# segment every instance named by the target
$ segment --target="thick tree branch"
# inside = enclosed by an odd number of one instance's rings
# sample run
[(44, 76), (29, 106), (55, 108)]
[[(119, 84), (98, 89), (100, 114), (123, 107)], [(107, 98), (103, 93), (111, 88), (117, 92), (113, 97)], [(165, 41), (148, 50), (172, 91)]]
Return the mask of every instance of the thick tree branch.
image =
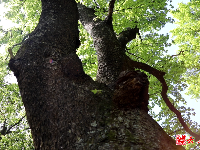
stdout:
[(79, 3), (77, 4), (79, 15), (79, 19), (84, 27), (87, 31), (90, 35), (91, 34), (91, 30), (94, 25), (94, 23), (99, 21), (100, 20), (96, 20), (95, 10), (91, 8), (87, 8), (87, 7)]
[(112, 25), (112, 20), (113, 20), (112, 16), (114, 7), (115, 0), (111, 0), (109, 4), (108, 14), (105, 20), (106, 20), (109, 25)]
[(162, 84), (162, 90), (161, 94), (165, 102), (172, 112), (173, 111), (177, 116), (177, 117), (184, 128), (186, 132), (187, 132), (194, 137), (195, 137), (195, 141), (196, 141), (200, 140), (200, 135), (197, 134), (191, 131), (187, 125), (184, 121), (182, 117), (180, 112), (175, 108), (169, 100), (167, 96), (167, 93), (168, 87), (165, 81), (164, 77), (159, 75), (160, 76), (155, 76)]
[(132, 28), (128, 28), (124, 31), (123, 31), (119, 34), (118, 39), (122, 46), (122, 47), (126, 47), (126, 44), (132, 40), (136, 38), (136, 34), (141, 34), (139, 32), (139, 28), (137, 28), (137, 25), (134, 29)]
[(131, 68), (129, 69), (134, 69), (136, 68), (141, 69), (148, 72), (153, 75), (156, 76), (158, 76), (159, 73), (159, 76), (164, 76), (165, 74), (165, 72), (160, 71), (144, 63), (139, 62), (131, 60), (128, 56), (125, 56), (124, 61), (125, 59), (125, 63), (124, 64), (129, 67)]
[(167, 93), (168, 87), (164, 78), (165, 73), (154, 68), (146, 64), (139, 62), (138, 62), (131, 60), (127, 55), (127, 60), (129, 61), (129, 65), (133, 64), (131, 65), (136, 68), (141, 69), (148, 72), (154, 76), (161, 82), (162, 86), (162, 90), (161, 94), (163, 99), (171, 111), (175, 113), (180, 122), (184, 128), (186, 132), (188, 132), (191, 136), (195, 137), (195, 141), (196, 141), (200, 140), (200, 135), (197, 134), (191, 131), (187, 125), (184, 121), (182, 117), (180, 112), (175, 108), (169, 100), (167, 96)]
[[(98, 66), (97, 77), (97, 81), (103, 83), (107, 84), (107, 85), (114, 82), (117, 78), (120, 72), (121, 72), (122, 60), (125, 53), (125, 49), (121, 47), (121, 46), (112, 27), (105, 20), (98, 20), (94, 14), (94, 10), (86, 7), (80, 4), (78, 4), (79, 15), (79, 19), (84, 27), (93, 39), (95, 49), (97, 52)], [(111, 12), (113, 9), (114, 5), (114, 1), (111, 1), (110, 6)]]

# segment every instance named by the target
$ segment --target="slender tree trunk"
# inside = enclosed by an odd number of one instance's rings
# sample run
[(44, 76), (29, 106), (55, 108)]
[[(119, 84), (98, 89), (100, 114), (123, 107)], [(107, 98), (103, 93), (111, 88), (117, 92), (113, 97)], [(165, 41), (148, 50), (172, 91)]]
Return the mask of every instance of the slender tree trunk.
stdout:
[[(127, 69), (132, 69), (126, 60), (124, 45), (115, 35), (111, 25), (104, 21), (93, 22), (94, 15), (86, 16), (86, 14), (90, 14), (86, 8), (80, 5), (79, 11), (83, 14), (80, 19), (85, 27), (92, 36), (94, 40), (94, 44), (97, 51), (99, 67), (97, 77), (97, 82), (93, 81), (89, 76), (84, 73), (81, 61), (76, 54), (76, 50), (79, 45), (78, 22), (78, 12), (77, 5), (74, 0), (42, 0), (42, 13), (38, 25), (30, 35), (28, 39), (23, 43), (15, 57), (10, 60), (9, 66), (17, 78), (28, 121), (31, 129), (35, 148), (37, 150), (56, 150), (63, 149), (67, 150), (82, 149), (136, 149), (175, 149), (175, 143), (147, 113), (148, 97), (148, 79), (143, 73), (137, 72), (131, 72), (131, 79), (118, 81), (118, 87), (114, 92), (113, 86), (120, 72)], [(96, 89), (102, 91), (95, 94), (90, 91)], [(129, 87), (128, 93), (124, 90), (126, 86)], [(141, 81), (142, 84), (137, 85), (135, 81)], [(92, 22), (89, 29), (88, 22)], [(130, 93), (136, 93), (134, 96)], [(110, 89), (107, 85), (112, 86)], [(127, 75), (127, 74), (121, 76), (123, 77)], [(126, 98), (125, 102), (122, 100)]]

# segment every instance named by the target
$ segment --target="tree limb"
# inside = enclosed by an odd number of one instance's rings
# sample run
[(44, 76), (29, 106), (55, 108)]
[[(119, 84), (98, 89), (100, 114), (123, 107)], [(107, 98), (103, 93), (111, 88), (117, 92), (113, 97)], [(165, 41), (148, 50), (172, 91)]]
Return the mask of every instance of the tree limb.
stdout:
[(179, 53), (180, 54), (172, 55), (171, 56), (169, 60), (169, 62), (172, 58), (172, 57), (181, 55), (181, 52), (183, 56), (184, 55), (184, 51), (181, 50)]
[(6, 133), (10, 133), (11, 131), (10, 130), (15, 126), (19, 124), (23, 119), (24, 118), (26, 117), (24, 115), (18, 122), (14, 124), (9, 127)]
[(111, 0), (109, 4), (108, 13), (108, 14), (105, 20), (106, 20), (108, 24), (112, 25), (112, 20), (113, 20), (112, 16), (114, 7), (115, 0)]
[(6, 125), (7, 123), (6, 124), (6, 119), (5, 119), (2, 130), (0, 131), (1, 135), (5, 135), (10, 133), (13, 131), (10, 131), (13, 127), (19, 124), (23, 119), (24, 118), (26, 117), (24, 115), (18, 122), (12, 125), (8, 128)]
[(118, 39), (122, 46), (122, 47), (126, 47), (126, 44), (132, 40), (136, 38), (136, 34), (139, 34), (140, 36), (139, 29), (138, 27), (137, 29), (137, 25), (134, 29), (132, 28), (128, 28), (124, 31), (123, 31), (119, 34)]
[(169, 100), (167, 96), (167, 93), (168, 87), (164, 78), (165, 72), (160, 71), (146, 64), (139, 62), (134, 61), (132, 60), (127, 56), (129, 58), (127, 58), (129, 62), (130, 63), (136, 68), (141, 69), (148, 72), (153, 75), (161, 82), (162, 86), (162, 90), (161, 95), (166, 104), (172, 112), (174, 112), (182, 125), (184, 127), (185, 131), (189, 133), (191, 136), (195, 137), (195, 141), (196, 141), (200, 140), (200, 135), (197, 134), (191, 131), (187, 125), (184, 121), (182, 117), (180, 112), (175, 108)]
[(84, 27), (87, 31), (87, 32), (91, 33), (89, 31), (85, 26), (87, 26), (87, 25), (92, 27), (94, 23), (95, 17), (96, 19), (95, 10), (93, 8), (89, 8), (84, 5), (83, 5), (79, 3), (77, 3), (78, 10), (79, 14), (79, 19)]
[(158, 76), (164, 76), (165, 74), (165, 72), (160, 71), (144, 63), (131, 60), (128, 56), (124, 56), (126, 57), (124, 58), (126, 62), (124, 62), (128, 65), (126, 66), (132, 66), (132, 68), (130, 69), (132, 69), (136, 68), (141, 69), (148, 72), (156, 77), (156, 76), (160, 75)]
[(8, 48), (8, 51), (10, 55), (10, 59), (14, 58), (14, 56), (11, 48)]
[[(95, 19), (97, 18), (94, 14), (94, 10), (86, 7), (80, 4), (78, 4), (79, 15), (79, 19), (84, 27), (93, 39), (94, 47), (97, 53), (98, 67), (96, 81), (101, 83), (105, 83), (106, 85), (114, 83), (118, 76), (121, 71), (122, 65), (122, 61), (125, 51), (125, 49), (121, 47), (121, 46), (111, 25), (106, 22), (106, 20)], [(112, 1), (112, 7), (114, 7), (114, 1)]]
[[(25, 36), (22, 41), (22, 42), (15, 44), (10, 48), (8, 48), (8, 51), (10, 55), (10, 59), (13, 58), (14, 58), (14, 56), (12, 50), (14, 47), (19, 45), (23, 44), (23, 43), (26, 39), (27, 38), (31, 35), (29, 34), (25, 35)], [(6, 58), (7, 60), (8, 55)]]
[(0, 132), (1, 135), (6, 135), (7, 130), (6, 123), (7, 125), (6, 120), (5, 118), (2, 128), (2, 130)]

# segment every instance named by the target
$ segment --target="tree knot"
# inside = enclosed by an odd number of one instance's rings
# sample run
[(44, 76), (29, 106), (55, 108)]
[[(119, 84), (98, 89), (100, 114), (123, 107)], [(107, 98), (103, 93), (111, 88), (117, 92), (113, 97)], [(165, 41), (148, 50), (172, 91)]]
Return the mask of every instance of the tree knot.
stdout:
[(147, 109), (149, 96), (148, 93), (148, 88), (149, 82), (147, 76), (147, 75), (142, 72), (138, 71), (132, 71), (126, 70), (121, 72), (117, 80), (115, 85), (115, 89), (114, 93), (113, 98), (114, 103), (121, 109), (126, 110), (130, 109), (139, 108), (145, 110), (147, 113), (148, 111), (148, 107)]

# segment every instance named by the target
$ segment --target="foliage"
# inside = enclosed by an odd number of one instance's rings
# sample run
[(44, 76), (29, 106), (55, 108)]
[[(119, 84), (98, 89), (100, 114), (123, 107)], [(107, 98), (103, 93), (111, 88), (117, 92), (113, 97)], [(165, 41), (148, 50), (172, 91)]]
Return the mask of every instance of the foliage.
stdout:
[[(6, 121), (6, 126), (10, 133), (0, 136), (0, 149), (8, 149), (12, 150), (21, 149), (34, 149), (33, 147), (32, 140), (29, 127), (27, 121), (24, 117), (25, 115), (25, 110), (19, 93), (18, 84), (6, 83), (5, 78), (10, 72), (7, 66), (8, 62), (5, 56), (1, 56), (0, 61), (0, 71), (1, 69), (0, 78), (0, 90), (1, 102), (0, 100), (1, 109), (0, 122), (1, 126), (0, 130), (2, 130), (4, 122)], [(41, 9), (41, 5), (39, 0), (35, 1), (30, 0), (25, 2), (18, 0), (13, 1), (5, 1), (7, 6), (10, 11), (6, 13), (5, 17), (14, 22), (17, 26), (10, 29), (1, 28), (1, 34), (2, 36), (0, 41), (0, 45), (7, 44), (7, 47), (11, 46), (22, 41), (23, 37), (34, 29), (37, 24), (39, 17)], [(14, 47), (14, 52), (16, 53), (19, 47)]]
[(102, 90), (100, 90), (94, 89), (96, 90), (91, 90), (91, 92), (93, 92), (95, 94), (101, 94)]
[[(1, 126), (0, 131), (0, 149), (10, 149), (8, 150), (24, 149), (28, 148), (29, 149), (33, 149), (32, 140), (29, 127), (25, 118), (25, 112), (21, 98), (19, 92), (18, 85), (16, 84), (11, 84), (6, 81), (5, 80), (5, 76), (9, 74), (8, 73), (7, 62), (1, 61), (6, 59), (5, 58), (4, 56), (0, 56), (0, 71), (1, 69), (0, 76), (0, 100), (1, 98), (0, 105), (1, 108), (0, 113), (0, 120)], [(3, 128), (5, 132), (3, 134)]]
[(183, 78), (189, 86), (187, 94), (189, 95), (189, 94), (193, 96), (193, 98), (200, 98), (200, 92), (199, 94), (200, 88), (200, 64), (199, 66), (200, 60), (200, 47), (199, 43), (200, 37), (200, 32), (199, 28), (200, 22), (199, 18), (200, 16), (200, 1), (198, 0), (194, 0), (186, 4), (180, 3), (178, 9), (174, 11), (172, 11), (172, 15), (179, 21), (176, 21), (177, 27), (177, 28), (172, 31), (173, 35), (175, 38), (174, 43), (179, 45), (179, 51), (180, 55), (179, 55), (178, 59), (184, 63), (186, 68), (187, 68), (187, 71), (182, 74)]
[[(156, 33), (167, 24), (165, 23), (173, 23), (173, 19), (166, 16), (169, 11), (167, 7), (167, 1), (159, 0), (144, 0), (127, 0), (123, 1), (116, 1), (113, 16), (113, 27), (117, 36), (128, 27), (134, 28), (136, 25), (140, 29), (141, 39), (139, 36), (127, 44), (127, 54), (131, 59), (142, 62), (162, 71), (166, 72), (165, 78), (169, 87), (168, 94), (171, 98), (170, 99), (181, 112), (186, 114), (184, 118), (186, 122), (190, 122), (189, 126), (192, 127), (192, 131), (199, 131), (196, 125), (190, 121), (190, 115), (187, 115), (192, 109), (178, 106), (179, 102), (187, 103), (180, 94), (189, 84), (188, 94), (192, 94), (194, 98), (199, 98), (199, 89), (200, 85), (199, 70), (199, 47), (198, 43), (199, 37), (199, 32), (198, 27), (200, 22), (198, 21), (199, 13), (199, 1), (193, 1), (187, 4), (179, 4), (179, 9), (171, 12), (175, 18), (180, 20), (176, 22), (179, 26), (173, 31), (173, 35), (177, 38), (173, 41), (179, 45), (179, 51), (182, 54), (177, 57), (173, 57), (167, 54), (167, 49), (172, 43), (168, 43), (169, 35), (160, 34)], [(3, 29), (0, 30), (3, 35), (0, 41), (0, 45), (7, 44), (8, 48), (17, 43), (20, 43), (27, 34), (33, 31), (38, 22), (41, 11), (41, 4), (39, 0), (28, 0), (24, 1), (18, 0), (4, 0), (9, 10), (6, 14), (5, 17), (17, 24), (17, 26), (7, 30)], [(150, 101), (150, 114), (158, 121), (162, 121), (162, 126), (170, 135), (174, 136), (174, 131), (179, 131), (175, 133), (183, 134), (185, 133), (176, 117), (168, 108), (162, 99), (160, 94), (161, 90), (160, 82), (154, 77), (148, 74), (150, 83), (149, 89)], [(5, 108), (4, 116), (0, 118), (2, 124), (6, 117), (9, 125), (11, 125), (19, 120), (16, 114), (23, 116), (24, 114), (24, 109), (21, 110), (22, 104), (16, 84), (5, 84), (7, 85), (0, 88), (1, 92), (5, 96), (2, 100), (1, 103)], [(85, 72), (95, 80), (97, 69), (97, 58), (92, 39), (80, 23), (79, 28), (81, 45), (77, 51), (78, 54), (82, 61)], [(25, 121), (19, 124), (22, 125), (15, 128), (16, 132), (20, 133), (18, 137), (14, 132), (3, 137), (1, 142), (4, 143), (4, 149), (6, 144), (8, 149), (21, 149), (26, 146), (19, 144), (25, 142), (21, 139), (29, 137), (30, 132), (21, 130), (27, 128), (27, 123)], [(108, 0), (76, 0), (89, 7), (95, 9), (97, 18), (102, 20), (106, 18), (109, 2)], [(1, 80), (3, 84), (5, 83), (4, 78), (7, 74), (8, 70), (5, 65), (0, 68), (2, 73)], [(155, 114), (151, 109), (157, 104), (161, 109), (160, 114)], [(31, 141), (27, 141), (26, 149), (32, 148)], [(19, 47), (14, 47), (14, 52), (16, 53)], [(8, 63), (3, 61), (6, 59), (0, 59), (1, 63)], [(16, 145), (20, 146), (20, 148), (14, 147)], [(93, 92), (97, 92), (96, 88)], [(18, 144), (15, 143), (18, 139)], [(14, 140), (8, 140), (9, 138)], [(6, 93), (2, 91), (7, 91)]]
[[(10, 20), (14, 23), (15, 23), (15, 27), (12, 28), (7, 30), (1, 29), (3, 30), (1, 30), (4, 36), (2, 37), (0, 42), (0, 46), (4, 44), (8, 44), (7, 46), (11, 47), (13, 45), (17, 43), (20, 43), (25, 36), (29, 33), (33, 31), (37, 24), (39, 20), (39, 18), (41, 11), (41, 4), (40, 0), (33, 1), (33, 0), (22, 1), (20, 0), (9, 0), (8, 2), (7, 0), (5, 6), (8, 10), (10, 10), (5, 13), (5, 18), (9, 19)], [(14, 52), (16, 53), (19, 47), (18, 46), (13, 48)]]

